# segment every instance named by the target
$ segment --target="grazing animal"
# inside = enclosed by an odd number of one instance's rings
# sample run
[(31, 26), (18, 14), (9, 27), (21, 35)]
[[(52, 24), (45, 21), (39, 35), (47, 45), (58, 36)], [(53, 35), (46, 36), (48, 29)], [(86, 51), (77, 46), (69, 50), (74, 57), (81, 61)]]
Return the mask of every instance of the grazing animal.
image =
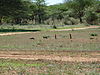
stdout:
[(33, 40), (36, 38), (31, 37), (33, 38), (29, 38)]
[(90, 39), (94, 39), (92, 36)]
[(71, 30), (74, 31), (74, 29)]
[(43, 39), (47, 39), (51, 36), (43, 36)]

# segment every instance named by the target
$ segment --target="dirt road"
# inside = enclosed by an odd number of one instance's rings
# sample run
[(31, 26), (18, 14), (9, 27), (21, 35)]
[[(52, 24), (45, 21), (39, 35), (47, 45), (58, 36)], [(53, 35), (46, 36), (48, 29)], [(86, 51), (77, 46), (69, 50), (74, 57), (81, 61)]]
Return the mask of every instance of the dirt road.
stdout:
[(4, 33), (0, 34), (0, 36), (12, 35), (21, 34), (31, 33), (33, 32), (13, 32), (9, 33)]
[(54, 31), (65, 31), (78, 30), (88, 29), (95, 28), (99, 28), (100, 26), (90, 26), (88, 27), (77, 28), (65, 29), (61, 29), (57, 30), (59, 29), (55, 30), (51, 30)]
[[(37, 53), (33, 51), (26, 51), (28, 52), (24, 51), (0, 51), (0, 58), (7, 59), (18, 59), (33, 60), (49, 60), (58, 61), (73, 62), (100, 62), (100, 52), (77, 52), (79, 53), (74, 56), (62, 55), (63, 54), (72, 54), (72, 51), (71, 53), (69, 52), (59, 52), (57, 53), (58, 55), (55, 54), (56, 52), (53, 54), (48, 54), (47, 56), (46, 52), (43, 54), (37, 54), (38, 52)], [(75, 53), (74, 51), (73, 53)]]
[[(55, 30), (50, 30), (53, 31), (64, 31), (77, 30), (87, 29), (94, 28), (99, 28), (100, 26), (90, 26), (88, 27), (79, 28), (67, 29), (61, 29), (57, 30), (59, 29)], [(13, 32), (9, 33), (1, 33), (0, 36), (5, 36), (10, 35), (23, 34), (32, 33), (34, 32)]]

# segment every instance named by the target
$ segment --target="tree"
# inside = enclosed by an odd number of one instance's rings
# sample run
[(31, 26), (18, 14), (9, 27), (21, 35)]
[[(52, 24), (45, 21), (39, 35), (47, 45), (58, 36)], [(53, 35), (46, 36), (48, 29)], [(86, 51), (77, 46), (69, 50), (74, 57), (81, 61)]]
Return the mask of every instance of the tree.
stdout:
[(96, 1), (96, 4), (92, 6), (94, 7), (90, 7), (86, 8), (85, 12), (85, 16), (84, 16), (87, 23), (90, 24), (98, 24), (100, 21), (99, 22), (100, 16), (99, 18), (100, 14), (100, 1)]
[(33, 16), (35, 20), (35, 22), (40, 24), (43, 23), (45, 17), (44, 17), (46, 12), (45, 11), (46, 3), (45, 5), (45, 0), (34, 0), (34, 3), (31, 7), (31, 8), (33, 11)]
[(79, 18), (81, 24), (82, 23), (83, 23), (82, 17), (84, 16), (85, 7), (86, 8), (90, 6), (94, 5), (94, 4), (96, 0), (68, 0), (67, 2), (69, 3), (68, 7), (70, 8), (68, 9), (72, 9), (75, 16), (73, 17)]
[(6, 17), (10, 17), (15, 19), (17, 20), (15, 20), (17, 24), (19, 20), (18, 18), (20, 18), (17, 16), (20, 16), (24, 14), (26, 10), (26, 7), (23, 2), (26, 2), (23, 0), (0, 0), (0, 23), (2, 23), (2, 19)]
[(22, 0), (22, 5), (21, 9), (16, 11), (17, 12), (13, 13), (13, 17), (15, 24), (23, 24), (27, 23), (27, 19), (29, 19), (31, 15), (31, 8), (30, 10), (31, 1), (27, 0)]
[(66, 16), (65, 12), (68, 10), (69, 9), (67, 9), (65, 4), (59, 4), (55, 5), (52, 5), (47, 7), (47, 9), (48, 17), (52, 19), (52, 24), (54, 24), (55, 20), (60, 21)]

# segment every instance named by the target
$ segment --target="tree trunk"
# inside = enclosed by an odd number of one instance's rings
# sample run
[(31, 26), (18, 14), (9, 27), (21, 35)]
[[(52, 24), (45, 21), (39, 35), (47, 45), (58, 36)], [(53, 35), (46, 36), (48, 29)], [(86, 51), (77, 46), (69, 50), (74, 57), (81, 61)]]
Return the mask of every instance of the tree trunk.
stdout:
[(15, 20), (15, 24), (21, 24), (21, 19), (20, 18), (16, 18)]
[(2, 15), (0, 18), (0, 25), (2, 25)]
[(2, 23), (0, 18), (0, 20), (0, 26)]
[(37, 14), (35, 17), (35, 24), (39, 24), (39, 16)]
[(38, 23), (41, 24), (41, 15), (38, 15)]
[(83, 23), (83, 21), (81, 17), (79, 17), (80, 23)]

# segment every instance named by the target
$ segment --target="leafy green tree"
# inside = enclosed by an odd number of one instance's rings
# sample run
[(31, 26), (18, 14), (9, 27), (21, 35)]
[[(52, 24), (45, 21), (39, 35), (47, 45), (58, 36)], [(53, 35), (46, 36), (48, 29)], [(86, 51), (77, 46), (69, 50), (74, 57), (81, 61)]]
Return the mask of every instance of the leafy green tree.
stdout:
[(10, 17), (16, 20), (14, 21), (17, 23), (19, 23), (19, 17), (23, 16), (23, 13), (25, 16), (26, 6), (24, 5), (25, 3), (25, 1), (23, 0), (0, 0), (0, 23), (1, 23), (3, 18), (8, 17)]
[(96, 1), (96, 4), (92, 6), (94, 7), (90, 7), (86, 8), (85, 13), (85, 19), (88, 24), (98, 24), (99, 22), (99, 20), (100, 16), (99, 18), (100, 14), (100, 7), (99, 3), (100, 1)]
[(72, 9), (74, 14), (75, 19), (76, 18), (79, 18), (81, 24), (82, 22), (83, 24), (82, 16), (83, 18), (84, 14), (85, 8), (89, 7), (93, 5), (95, 5), (93, 4), (97, 1), (95, 0), (68, 0), (67, 2), (69, 3), (68, 7), (69, 5), (69, 9)]
[(35, 20), (35, 22), (40, 24), (43, 23), (45, 16), (46, 12), (45, 11), (46, 3), (45, 5), (45, 0), (34, 0), (34, 3), (31, 7), (31, 8), (33, 12), (33, 17)]
[(90, 24), (98, 24), (96, 23), (98, 19), (98, 18), (97, 14), (94, 12), (90, 11), (89, 10), (86, 14), (85, 18), (87, 23)]
[(13, 13), (13, 17), (15, 24), (22, 24), (25, 23), (23, 24), (27, 23), (27, 20), (30, 19), (31, 13), (31, 9), (30, 8), (31, 2), (26, 0), (23, 0), (22, 2), (22, 6), (21, 10), (17, 10), (16, 13)]
[(52, 23), (53, 25), (55, 20), (61, 21), (63, 18), (64, 20), (64, 18), (66, 14), (66, 11), (69, 9), (67, 9), (65, 4), (59, 4), (55, 5), (52, 5), (47, 7), (47, 11), (49, 18), (51, 18), (53, 23)]
[(65, 0), (65, 2), (61, 4), (52, 5), (48, 6), (46, 5), (45, 0), (0, 0), (0, 24), (5, 23), (3, 22), (8, 23), (12, 23), (10, 22), (17, 24), (22, 24), (29, 23), (29, 21), (35, 20), (35, 23), (39, 24), (43, 23), (47, 23), (48, 20), (49, 23), (47, 24), (58, 24), (56, 23), (60, 22), (59, 24), (65, 23), (66, 24), (78, 24), (80, 20), (80, 23), (82, 23), (86, 21), (87, 23), (92, 24), (93, 24), (98, 21), (99, 23), (100, 21), (100, 0)]

